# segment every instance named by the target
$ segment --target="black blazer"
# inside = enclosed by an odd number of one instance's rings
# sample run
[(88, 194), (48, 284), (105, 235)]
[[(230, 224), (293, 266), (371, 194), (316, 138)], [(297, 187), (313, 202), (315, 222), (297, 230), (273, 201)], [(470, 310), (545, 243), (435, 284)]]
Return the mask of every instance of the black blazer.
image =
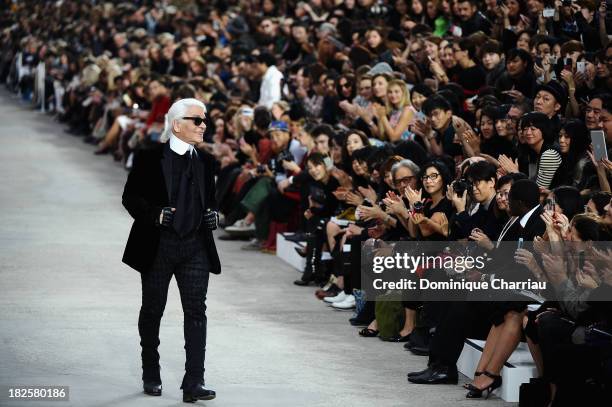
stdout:
[[(536, 236), (542, 236), (547, 228), (540, 216), (542, 213), (542, 208), (540, 204), (531, 215), (524, 228), (520, 224), (519, 219), (516, 220), (508, 230), (501, 240), (505, 242), (518, 242), (519, 238), (522, 238), (524, 242), (532, 242)], [(500, 253), (500, 257), (496, 259), (494, 269), (506, 279), (512, 281), (526, 281), (527, 278), (535, 279), (532, 273), (525, 266), (519, 265), (511, 260), (515, 247), (505, 246), (503, 250), (503, 254)]]
[[(122, 197), (122, 203), (134, 220), (123, 256), (123, 262), (140, 272), (147, 272), (151, 267), (157, 253), (160, 237), (160, 230), (156, 223), (156, 219), (159, 215), (162, 208), (170, 205), (170, 191), (172, 191), (172, 162), (170, 153), (169, 142), (150, 149), (139, 150), (135, 155), (131, 172), (129, 173)], [(206, 153), (198, 151), (198, 159), (195, 166), (196, 178), (199, 183), (202, 206), (205, 211), (209, 209), (216, 210), (214, 172), (213, 174), (214, 158)], [(210, 272), (217, 274), (221, 272), (220, 262), (211, 230), (201, 229), (201, 237), (203, 248), (207, 252), (211, 267)]]
[(533, 241), (536, 236), (542, 236), (546, 230), (546, 225), (540, 216), (543, 212), (540, 204), (530, 217), (524, 228), (520, 224), (519, 219), (517, 219), (503, 237), (502, 241), (518, 241), (519, 238), (523, 238), (524, 242)]

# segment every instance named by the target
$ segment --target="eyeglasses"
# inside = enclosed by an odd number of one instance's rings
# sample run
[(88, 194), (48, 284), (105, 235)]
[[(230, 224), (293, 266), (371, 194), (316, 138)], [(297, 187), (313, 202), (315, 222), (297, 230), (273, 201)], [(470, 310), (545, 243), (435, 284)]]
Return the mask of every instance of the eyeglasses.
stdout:
[(400, 179), (395, 180), (395, 184), (398, 185), (406, 185), (412, 183), (415, 178), (415, 176), (407, 176)]
[(346, 82), (344, 83), (338, 84), (343, 88), (351, 88), (351, 84), (350, 84)]
[(423, 175), (421, 178), (422, 181), (424, 182), (428, 180), (432, 181), (436, 181), (440, 175), (440, 174), (437, 173), (433, 173), (429, 175)]
[(497, 195), (501, 198), (508, 198), (509, 194), (509, 191), (503, 191), (499, 190), (501, 191), (497, 191)]
[(196, 117), (182, 117), (183, 120), (191, 120), (195, 125), (199, 127), (201, 124), (205, 122), (205, 119), (206, 118), (194, 116)]

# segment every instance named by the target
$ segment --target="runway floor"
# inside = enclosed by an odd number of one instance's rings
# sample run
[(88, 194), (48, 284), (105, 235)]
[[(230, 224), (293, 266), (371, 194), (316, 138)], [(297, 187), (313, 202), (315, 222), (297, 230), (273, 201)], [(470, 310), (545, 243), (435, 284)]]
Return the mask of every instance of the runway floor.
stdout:
[[(93, 147), (66, 133), (63, 125), (21, 103), (2, 89), (0, 101), (0, 386), (59, 385), (70, 386), (70, 401), (51, 403), (0, 400), (0, 406), (184, 406), (179, 388), (184, 369), (182, 314), (176, 283), (172, 282), (161, 330), (162, 398), (142, 395), (137, 322), (141, 296), (139, 274), (120, 262), (132, 220), (121, 205), (121, 195), (127, 172), (107, 156), (93, 156)], [(347, 321), (351, 313), (331, 310), (313, 296), (313, 289), (293, 286), (292, 282), (298, 274), (273, 255), (241, 251), (239, 242), (217, 241), (223, 268), (221, 276), (211, 276), (208, 299), (208, 337), (206, 361), (206, 385), (219, 393), (217, 399), (199, 405), (232, 407), (237, 406), (347, 406), (508, 406), (499, 399), (484, 401), (466, 401), (463, 388), (453, 385), (422, 386), (407, 383), (406, 372), (424, 369), (427, 360), (404, 351), (402, 345), (359, 337)]]

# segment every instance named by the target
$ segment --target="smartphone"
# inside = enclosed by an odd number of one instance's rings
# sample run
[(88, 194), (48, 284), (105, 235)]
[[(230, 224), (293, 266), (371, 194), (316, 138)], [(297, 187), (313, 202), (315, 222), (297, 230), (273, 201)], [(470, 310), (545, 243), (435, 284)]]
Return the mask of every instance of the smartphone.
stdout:
[(521, 249), (523, 248), (524, 240), (522, 237), (518, 239), (517, 249)]
[(535, 64), (540, 67), (542, 68), (543, 67), (542, 63), (543, 59), (542, 57), (536, 57), (535, 60)]
[(564, 64), (563, 69), (570, 71), (572, 71), (572, 66), (573, 66), (571, 58), (564, 58)]
[(586, 73), (586, 62), (584, 61), (578, 61), (577, 64), (577, 72), (584, 73), (582, 74)]
[(555, 211), (556, 202), (554, 198), (552, 197), (546, 200), (545, 211), (552, 213), (556, 212)]
[(553, 8), (544, 8), (542, 14), (544, 18), (550, 18), (554, 17), (555, 11), (555, 9)]
[(584, 251), (580, 251), (579, 253), (578, 260), (578, 266), (580, 271), (583, 271), (585, 262), (585, 253)]
[(605, 135), (603, 130), (591, 130), (590, 134), (591, 138), (591, 145), (592, 143), (594, 157), (597, 162), (603, 159), (608, 159), (608, 155), (606, 145)]

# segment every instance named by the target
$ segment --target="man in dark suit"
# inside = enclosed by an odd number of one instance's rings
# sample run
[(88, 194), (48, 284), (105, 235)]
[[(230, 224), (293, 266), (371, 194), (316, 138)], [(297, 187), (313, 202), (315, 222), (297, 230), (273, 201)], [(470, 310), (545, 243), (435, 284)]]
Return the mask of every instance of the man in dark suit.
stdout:
[(138, 152), (127, 180), (122, 199), (123, 204), (134, 220), (122, 261), (141, 273), (142, 301), (138, 325), (141, 340), (144, 393), (160, 397), (162, 391), (158, 349), (160, 323), (166, 303), (169, 284), (173, 274), (177, 281), (184, 313), (184, 331), (186, 358), (185, 373), (181, 387), (184, 402), (215, 399), (215, 392), (204, 388), (204, 368), (206, 333), (205, 301), (210, 273), (220, 274), (221, 268), (212, 233), (218, 227), (218, 216), (216, 211), (213, 158), (193, 147), (202, 141), (205, 128), (206, 105), (196, 99), (182, 99), (171, 105), (166, 118), (166, 132), (170, 134), (169, 142)]
[[(430, 350), (428, 368), (419, 372), (408, 373), (408, 381), (419, 384), (433, 384), (456, 383), (458, 379), (456, 364), (463, 348), (464, 342), (467, 337), (481, 339), (485, 339), (491, 325), (489, 317), (490, 311), (485, 302), (470, 302), (465, 301), (453, 303), (449, 306), (438, 324), (430, 346)], [(497, 240), (502, 241), (517, 241), (521, 238), (525, 241), (533, 241), (534, 237), (543, 235), (546, 228), (544, 223), (540, 216), (542, 209), (539, 203), (539, 188), (534, 181), (525, 179), (514, 182), (509, 193), (509, 202), (511, 218), (504, 226)], [(505, 267), (504, 279), (512, 280), (524, 280), (525, 269), (521, 267)], [(502, 354), (503, 350), (498, 351)]]

